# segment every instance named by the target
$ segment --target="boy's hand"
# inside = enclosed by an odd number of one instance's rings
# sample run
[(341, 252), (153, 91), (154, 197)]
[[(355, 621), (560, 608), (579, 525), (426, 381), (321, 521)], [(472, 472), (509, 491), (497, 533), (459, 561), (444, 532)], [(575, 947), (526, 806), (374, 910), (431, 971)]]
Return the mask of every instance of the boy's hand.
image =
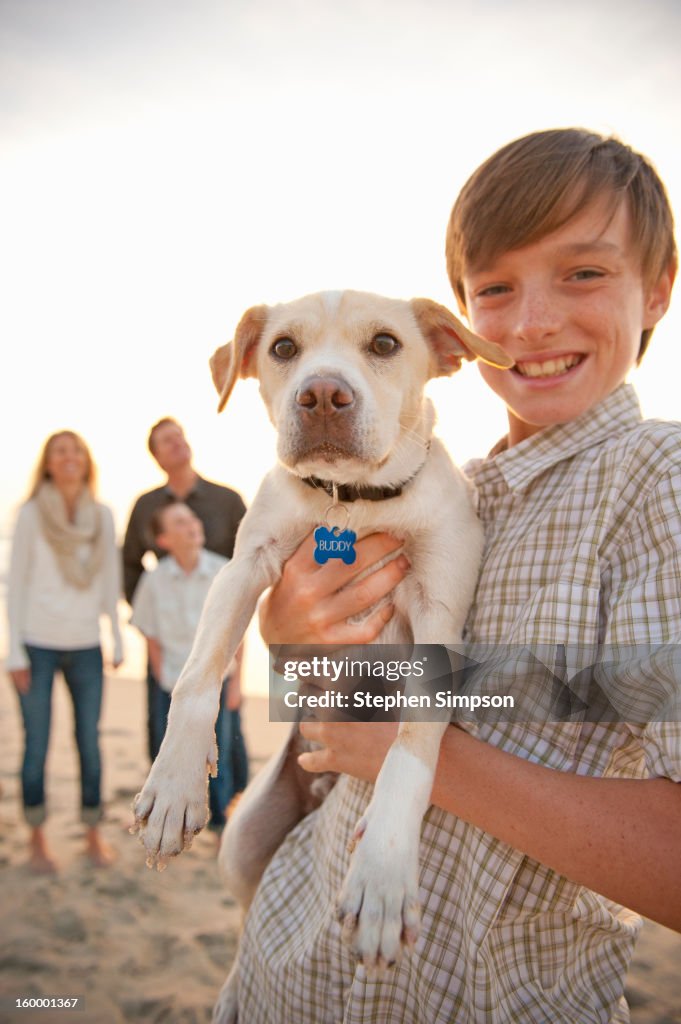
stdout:
[(298, 756), (298, 762), (303, 769), (312, 772), (334, 772), (343, 773), (368, 782), (375, 781), (390, 746), (397, 735), (398, 722), (347, 723), (306, 720), (300, 723), (300, 732), (307, 740), (320, 744), (320, 749), (307, 752)]
[(387, 534), (372, 534), (356, 543), (357, 559), (351, 568), (336, 560), (331, 560), (321, 567), (313, 559), (315, 544), (312, 533), (284, 565), (281, 578), (260, 605), (260, 627), (263, 638), (267, 644), (325, 644), (368, 643), (375, 639), (394, 611), (392, 603), (382, 605), (360, 624), (349, 624), (348, 619), (368, 609), (390, 593), (404, 576), (410, 566), (406, 557), (401, 555), (356, 582), (359, 575), (399, 548), (403, 542)]

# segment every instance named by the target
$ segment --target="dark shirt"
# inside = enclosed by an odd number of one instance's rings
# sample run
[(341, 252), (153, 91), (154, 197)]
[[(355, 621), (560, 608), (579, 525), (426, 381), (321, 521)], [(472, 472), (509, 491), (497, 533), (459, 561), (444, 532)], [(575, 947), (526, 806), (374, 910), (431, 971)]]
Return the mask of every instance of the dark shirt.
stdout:
[(156, 509), (173, 501), (182, 500), (201, 520), (204, 527), (206, 548), (231, 559), (238, 525), (246, 510), (246, 506), (238, 493), (228, 488), (198, 477), (195, 486), (186, 497), (179, 499), (166, 484), (141, 495), (134, 504), (127, 527), (123, 547), (124, 590), (126, 599), (131, 604), (134, 592), (143, 571), (142, 558), (147, 551), (153, 551), (159, 559), (166, 554), (155, 545), (150, 532), (150, 521)]

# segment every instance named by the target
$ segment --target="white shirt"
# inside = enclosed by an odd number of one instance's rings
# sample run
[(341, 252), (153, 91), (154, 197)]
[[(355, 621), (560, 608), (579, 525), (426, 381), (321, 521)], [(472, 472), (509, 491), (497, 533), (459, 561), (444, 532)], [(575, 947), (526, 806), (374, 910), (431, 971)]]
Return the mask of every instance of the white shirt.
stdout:
[(59, 650), (76, 650), (99, 646), (100, 640), (99, 614), (106, 614), (110, 619), (114, 644), (114, 661), (122, 661), (122, 644), (117, 611), (117, 602), (121, 592), (120, 561), (115, 541), (113, 517), (109, 508), (101, 505), (104, 552), (104, 561), (88, 587), (78, 588), (65, 581), (52, 548), (46, 540), (40, 526), (38, 509), (35, 501), (29, 500), (20, 509), (12, 545), (7, 601), (10, 647), (7, 665), (8, 670), (27, 668), (29, 664), (24, 644)]
[(196, 568), (190, 573), (185, 572), (171, 555), (164, 557), (152, 572), (145, 571), (135, 591), (131, 621), (146, 637), (159, 643), (162, 653), (161, 688), (170, 693), (178, 680), (190, 651), (205, 599), (214, 578), (227, 561), (223, 556), (202, 549)]

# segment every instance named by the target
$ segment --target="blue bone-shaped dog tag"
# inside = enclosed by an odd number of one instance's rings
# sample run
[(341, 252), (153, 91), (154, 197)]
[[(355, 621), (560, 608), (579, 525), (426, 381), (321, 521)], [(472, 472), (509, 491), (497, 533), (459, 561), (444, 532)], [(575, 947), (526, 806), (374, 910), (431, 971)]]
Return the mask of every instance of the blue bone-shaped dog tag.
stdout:
[(354, 563), (356, 556), (354, 545), (356, 538), (356, 533), (347, 529), (342, 531), (337, 527), (330, 528), (323, 526), (318, 526), (313, 534), (317, 545), (314, 551), (314, 559), (319, 564), (324, 564), (331, 558), (338, 558), (348, 565)]

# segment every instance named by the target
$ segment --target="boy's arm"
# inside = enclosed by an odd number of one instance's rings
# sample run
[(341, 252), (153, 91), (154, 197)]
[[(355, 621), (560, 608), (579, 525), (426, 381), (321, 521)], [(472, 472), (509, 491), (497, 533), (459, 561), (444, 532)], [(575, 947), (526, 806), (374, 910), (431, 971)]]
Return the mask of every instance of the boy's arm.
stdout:
[(586, 777), (548, 769), (492, 747), (453, 727), (446, 732), (433, 794), (433, 802), (480, 827), (565, 876), (674, 929), (681, 932), (681, 875), (678, 856), (681, 849), (681, 785), (668, 779), (629, 780)]
[[(681, 784), (664, 778), (639, 780), (585, 777), (546, 768), (490, 746), (453, 726), (444, 735), (431, 799), (434, 804), (484, 830), (568, 878), (676, 930), (681, 932), (681, 873), (678, 868), (681, 845)], [(337, 771), (374, 782), (397, 728), (396, 724), (335, 723), (312, 721), (300, 725), (302, 735), (323, 745), (323, 749), (300, 755), (300, 765), (311, 771)]]
[(147, 645), (148, 660), (156, 680), (160, 680), (162, 663), (162, 645), (158, 637), (160, 633), (159, 613), (158, 602), (155, 584), (155, 569), (152, 573), (144, 571), (135, 592), (132, 604), (132, 614), (129, 622), (138, 628), (144, 637)]

